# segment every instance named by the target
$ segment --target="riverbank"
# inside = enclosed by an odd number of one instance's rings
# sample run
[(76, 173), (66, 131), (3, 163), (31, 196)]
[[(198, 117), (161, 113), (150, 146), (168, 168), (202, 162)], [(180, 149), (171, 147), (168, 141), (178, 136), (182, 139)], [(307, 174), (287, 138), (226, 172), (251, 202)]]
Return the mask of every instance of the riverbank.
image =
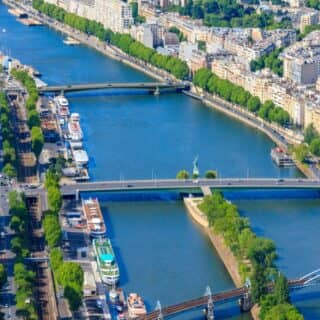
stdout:
[[(238, 262), (236, 258), (230, 249), (226, 244), (222, 236), (216, 233), (215, 233), (213, 229), (209, 227), (209, 223), (207, 218), (203, 212), (197, 206), (202, 202), (203, 198), (201, 196), (196, 198), (184, 198), (184, 204), (188, 213), (192, 218), (204, 231), (209, 238), (211, 242), (223, 263), (229, 274), (233, 282), (238, 288), (242, 286), (243, 282), (240, 275)], [(259, 313), (260, 311), (258, 306), (254, 305), (250, 311), (251, 315), (254, 320), (259, 320)]]

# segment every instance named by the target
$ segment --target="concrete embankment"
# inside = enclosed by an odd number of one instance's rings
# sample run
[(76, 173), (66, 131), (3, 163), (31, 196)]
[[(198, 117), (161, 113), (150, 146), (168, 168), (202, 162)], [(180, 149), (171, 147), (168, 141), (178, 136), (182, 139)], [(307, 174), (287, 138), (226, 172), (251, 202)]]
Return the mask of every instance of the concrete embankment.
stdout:
[[(206, 215), (197, 207), (201, 202), (203, 198), (184, 198), (184, 203), (188, 213), (198, 225), (200, 225), (209, 238), (220, 258), (223, 262), (226, 268), (234, 283), (237, 287), (241, 287), (243, 283), (242, 282), (241, 277), (238, 270), (238, 262), (236, 258), (228, 246), (226, 245), (222, 236), (214, 232), (214, 229), (210, 228)], [(251, 315), (254, 320), (259, 320), (259, 308), (256, 304), (251, 310)]]
[(222, 236), (215, 233), (212, 228), (209, 228), (208, 220), (204, 213), (198, 208), (198, 204), (202, 201), (203, 198), (184, 198), (184, 203), (186, 207), (188, 212), (193, 219), (195, 221), (201, 226), (209, 237), (217, 252), (220, 257), (221, 258), (233, 281), (237, 287), (241, 287), (242, 283), (240, 275), (238, 271), (238, 263), (235, 257), (231, 251), (224, 242), (224, 240)]

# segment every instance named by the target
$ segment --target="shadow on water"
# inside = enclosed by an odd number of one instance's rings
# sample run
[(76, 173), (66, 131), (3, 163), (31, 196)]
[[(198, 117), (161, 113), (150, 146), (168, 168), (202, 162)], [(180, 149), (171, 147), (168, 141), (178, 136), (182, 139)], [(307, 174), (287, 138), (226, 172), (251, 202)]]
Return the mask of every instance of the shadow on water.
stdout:
[[(105, 90), (101, 89), (102, 90), (95, 90), (76, 92), (70, 92), (65, 94), (69, 98), (84, 98), (82, 97), (90, 98), (109, 96), (134, 96), (149, 95), (153, 95), (152, 90), (142, 89), (133, 89), (129, 90), (119, 89), (109, 89)], [(160, 94), (159, 95), (155, 95), (155, 97), (157, 97), (165, 95), (169, 95), (178, 94), (177, 92), (170, 90), (172, 91), (166, 90), (161, 90)]]

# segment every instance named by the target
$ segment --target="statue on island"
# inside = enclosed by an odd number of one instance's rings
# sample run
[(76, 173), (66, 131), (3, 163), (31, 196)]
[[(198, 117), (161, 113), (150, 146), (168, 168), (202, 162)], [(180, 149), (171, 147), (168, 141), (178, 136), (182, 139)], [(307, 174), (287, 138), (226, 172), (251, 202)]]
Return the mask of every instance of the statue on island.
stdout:
[(197, 177), (199, 176), (198, 161), (198, 157), (197, 155), (193, 161), (193, 177)]

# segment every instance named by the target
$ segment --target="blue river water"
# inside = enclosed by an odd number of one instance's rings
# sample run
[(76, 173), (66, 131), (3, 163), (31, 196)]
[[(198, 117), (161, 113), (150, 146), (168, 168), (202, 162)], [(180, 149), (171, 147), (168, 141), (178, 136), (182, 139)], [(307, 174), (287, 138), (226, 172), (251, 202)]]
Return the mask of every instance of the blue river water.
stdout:
[[(302, 175), (295, 169), (278, 169), (270, 159), (270, 150), (274, 145), (265, 135), (205, 106), (199, 102), (180, 94), (163, 94), (156, 96), (120, 91), (68, 94), (72, 111), (80, 112), (82, 128), (85, 136), (85, 147), (90, 157), (90, 174), (93, 180), (139, 178), (157, 178), (174, 177), (182, 167), (192, 171), (192, 161), (198, 154), (201, 173), (209, 169), (217, 169), (221, 177), (296, 177)], [(209, 241), (186, 214), (181, 202), (172, 200), (159, 202), (101, 202), (109, 230), (122, 271), (121, 284), (127, 292), (136, 291), (144, 296), (150, 308), (155, 306), (158, 298), (164, 305), (203, 294), (206, 286), (210, 284), (213, 292), (234, 287), (231, 280)], [(0, 30), (7, 30), (0, 33), (0, 49), (17, 58), (23, 63), (32, 65), (43, 74), (43, 80), (49, 84), (58, 84), (109, 81), (149, 81), (149, 77), (84, 46), (67, 46), (63, 44), (63, 35), (45, 27), (30, 28), (18, 23), (13, 16), (9, 15), (5, 6), (0, 5)], [(264, 200), (251, 201), (236, 199), (242, 213), (250, 217), (257, 232), (274, 239), (279, 247), (279, 267), (289, 276), (297, 276), (316, 268), (319, 261), (315, 246), (319, 237), (317, 232), (320, 221), (317, 211), (317, 200), (288, 200), (284, 201)], [(320, 318), (319, 300), (305, 300), (297, 304), (308, 320)], [(217, 307), (218, 319), (231, 317), (248, 319), (248, 315), (240, 315), (233, 303), (230, 307)], [(200, 319), (198, 310), (195, 314), (181, 315), (179, 319)]]

